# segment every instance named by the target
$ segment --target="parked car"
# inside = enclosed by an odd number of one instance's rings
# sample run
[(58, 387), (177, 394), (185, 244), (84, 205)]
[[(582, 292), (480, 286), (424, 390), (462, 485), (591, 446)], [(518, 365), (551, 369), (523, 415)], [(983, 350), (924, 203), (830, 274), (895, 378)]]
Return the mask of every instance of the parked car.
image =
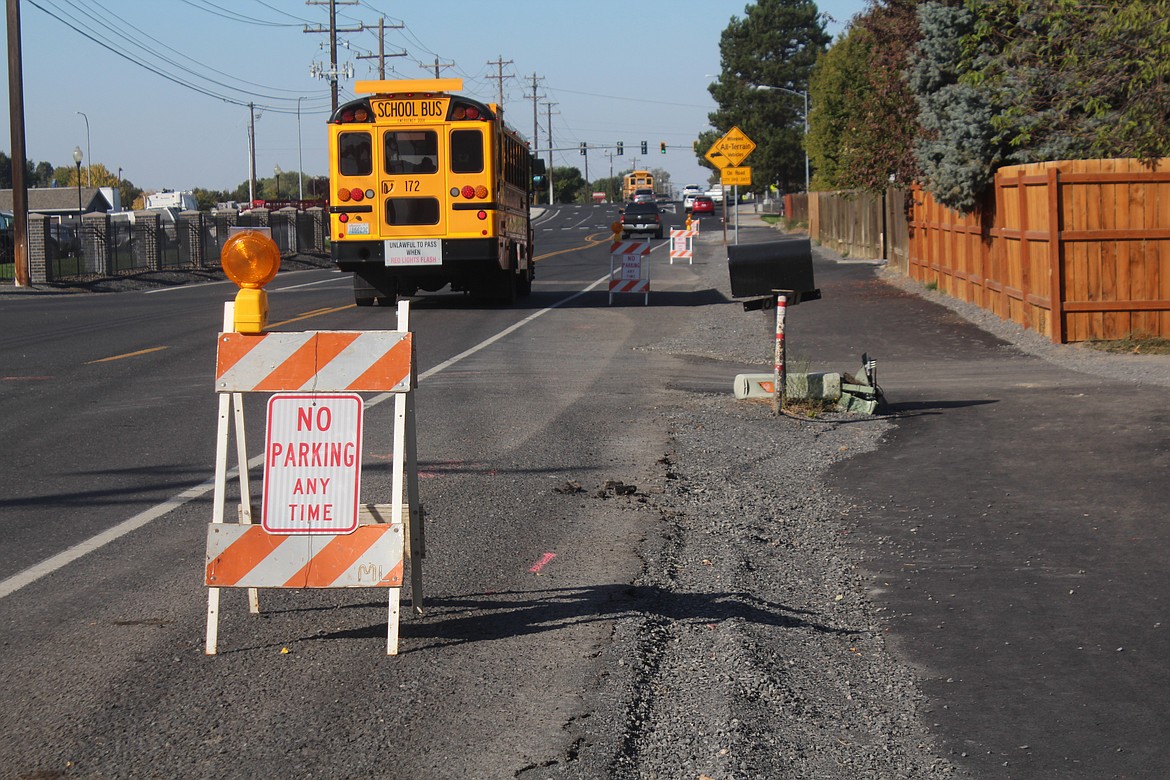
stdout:
[(653, 203), (632, 203), (622, 210), (621, 219), (621, 238), (626, 238), (635, 233), (653, 233), (655, 238), (663, 239), (663, 231), (662, 220), (660, 215), (663, 210)]
[(704, 213), (713, 214), (715, 210), (713, 199), (706, 195), (695, 196), (692, 203), (691, 212), (696, 216)]

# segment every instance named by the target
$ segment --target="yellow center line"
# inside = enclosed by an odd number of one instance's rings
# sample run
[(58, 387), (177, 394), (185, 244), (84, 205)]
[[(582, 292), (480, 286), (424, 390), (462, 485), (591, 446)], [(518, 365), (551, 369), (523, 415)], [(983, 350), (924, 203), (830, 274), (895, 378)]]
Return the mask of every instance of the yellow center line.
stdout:
[(277, 327), (324, 315), (333, 313), (356, 307), (356, 303), (352, 303), (347, 305), (311, 311), (296, 317), (282, 321), (268, 324), (269, 328)]
[(89, 361), (85, 363), (86, 365), (106, 362), (139, 356), (167, 349), (167, 346), (161, 346), (133, 352)]
[[(605, 234), (595, 234), (585, 237), (586, 244), (583, 245), (555, 251), (533, 257), (533, 263), (550, 257), (565, 253), (579, 251), (601, 244), (606, 243), (612, 236), (607, 233)], [(601, 235), (605, 238), (596, 239), (596, 235)]]

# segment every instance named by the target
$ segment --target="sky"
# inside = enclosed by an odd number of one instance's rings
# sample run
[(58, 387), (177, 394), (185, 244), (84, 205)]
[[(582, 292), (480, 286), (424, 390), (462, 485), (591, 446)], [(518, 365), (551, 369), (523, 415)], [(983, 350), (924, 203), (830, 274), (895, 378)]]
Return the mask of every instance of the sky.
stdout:
[[(20, 0), (26, 158), (72, 166), (75, 146), (83, 151), (83, 168), (91, 159), (145, 190), (234, 189), (248, 178), (249, 103), (254, 104), (257, 178), (270, 178), (276, 170), (326, 176), (325, 126), (330, 110), (330, 84), (312, 72), (329, 68), (328, 34), (306, 30), (328, 29), (328, 0)], [(592, 180), (634, 166), (667, 169), (675, 186), (706, 182), (710, 171), (698, 165), (690, 146), (716, 106), (706, 88), (719, 72), (719, 37), (732, 16), (744, 17), (745, 0), (636, 0), (438, 0), (410, 4), (388, 0), (336, 0), (339, 35), (338, 70), (353, 69), (340, 79), (340, 102), (353, 98), (353, 81), (378, 79), (379, 19), (385, 19), (386, 78), (434, 78), (436, 59), (442, 78), (463, 78), (463, 94), (488, 102), (498, 102), (501, 71), (506, 119), (531, 141), (533, 133), (533, 75), (536, 81), (539, 148), (547, 148), (550, 109), (554, 149), (554, 165), (579, 167)], [(818, 6), (834, 39), (867, 4), (866, 0), (820, 0)], [(579, 143), (610, 148), (611, 160), (600, 147), (582, 157)], [(616, 141), (624, 142), (624, 156), (611, 156)], [(9, 103), (0, 106), (5, 127), (9, 126)], [(0, 149), (11, 154), (10, 135), (5, 134)], [(649, 155), (640, 155), (640, 141), (648, 141)]]

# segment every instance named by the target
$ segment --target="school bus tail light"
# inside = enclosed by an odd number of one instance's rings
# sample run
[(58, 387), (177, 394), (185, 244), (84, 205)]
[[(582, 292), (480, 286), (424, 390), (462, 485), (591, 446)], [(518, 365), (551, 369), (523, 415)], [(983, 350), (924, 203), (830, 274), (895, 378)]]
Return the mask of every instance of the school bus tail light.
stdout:
[(350, 123), (363, 123), (370, 122), (372, 118), (370, 110), (367, 105), (358, 105), (343, 109), (338, 117), (338, 121), (343, 124)]
[(462, 104), (455, 104), (452, 109), (451, 118), (456, 121), (475, 120), (480, 118), (480, 113), (478, 107)]

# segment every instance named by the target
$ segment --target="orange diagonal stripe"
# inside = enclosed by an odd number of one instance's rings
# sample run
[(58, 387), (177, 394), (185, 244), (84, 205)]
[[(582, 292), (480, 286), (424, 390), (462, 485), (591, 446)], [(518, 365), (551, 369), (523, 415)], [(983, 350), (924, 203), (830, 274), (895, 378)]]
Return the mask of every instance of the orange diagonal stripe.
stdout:
[(407, 377), (410, 371), (411, 363), (412, 333), (406, 333), (402, 339), (383, 355), (365, 372), (350, 383), (347, 389), (353, 391), (388, 391)]
[(288, 580), (283, 587), (303, 588), (308, 587), (329, 587), (371, 547), (378, 541), (382, 533), (390, 531), (391, 526), (361, 526), (352, 533), (333, 536), (329, 542), (312, 556), (305, 566)]
[(230, 587), (238, 582), (290, 537), (266, 533), (261, 526), (253, 526), (215, 558), (208, 562), (206, 569), (206, 584), (215, 587)]
[(404, 564), (401, 561), (386, 574), (379, 583), (379, 586), (401, 586), (403, 574)]
[(307, 342), (271, 373), (257, 384), (256, 391), (265, 391), (297, 390), (306, 385), (317, 373), (320, 367), (325, 365), (334, 358), (361, 334), (355, 333), (315, 333)]
[(220, 334), (218, 341), (216, 379), (220, 378), (264, 340), (265, 334), (254, 336), (231, 333)]

